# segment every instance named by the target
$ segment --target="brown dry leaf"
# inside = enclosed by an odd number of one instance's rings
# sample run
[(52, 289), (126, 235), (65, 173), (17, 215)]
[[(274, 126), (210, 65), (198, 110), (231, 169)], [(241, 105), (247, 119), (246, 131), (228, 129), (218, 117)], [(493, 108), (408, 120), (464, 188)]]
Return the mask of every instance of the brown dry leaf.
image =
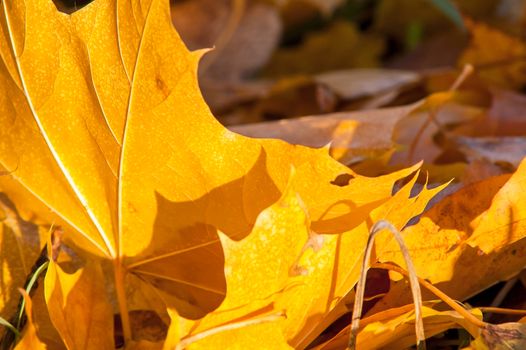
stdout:
[(484, 329), (481, 332), (480, 336), (475, 339), (471, 344), (471, 348), (474, 350), (518, 350), (526, 348), (526, 324), (522, 323), (503, 323), (505, 324), (489, 325)]
[(526, 121), (524, 117), (524, 111), (526, 108), (526, 96), (515, 92), (497, 89), (492, 89), (491, 93), (488, 97), (491, 101), (491, 106), (488, 111), (477, 120), (456, 131), (457, 135), (462, 136), (524, 136), (526, 133)]
[[(260, 212), (280, 198), (293, 165), (297, 170), (295, 189), (305, 204), (314, 230), (319, 233), (341, 233), (360, 226), (372, 211), (389, 201), (394, 182), (412, 173), (418, 166), (377, 178), (361, 177), (332, 159), (325, 150), (290, 145), (278, 140), (253, 140), (228, 131), (214, 119), (200, 94), (197, 82), (197, 64), (203, 52), (188, 52), (172, 25), (168, 0), (105, 1), (97, 0), (70, 16), (58, 12), (50, 0), (20, 1), (2, 1), (0, 34), (0, 111), (0, 164), (11, 172), (9, 177), (0, 177), (0, 186), (13, 200), (63, 226), (65, 242), (90, 259), (100, 258), (112, 264), (112, 280), (127, 341), (131, 338), (125, 285), (132, 280), (139, 281), (137, 291), (154, 299), (160, 298), (183, 317), (198, 319), (219, 306), (225, 297), (224, 252), (217, 231), (239, 241), (249, 234)], [(76, 289), (65, 288), (65, 299), (82, 297)], [(54, 289), (50, 273), (47, 288)], [(52, 211), (42, 212), (42, 203)]]
[[(442, 200), (420, 218), (420, 222), (404, 230), (404, 239), (409, 249), (419, 277), (426, 279), (453, 299), (464, 300), (499, 281), (508, 279), (522, 270), (526, 253), (526, 247), (523, 239), (526, 235), (524, 201), (524, 177), (526, 173), (526, 163), (525, 160), (512, 176), (506, 175), (495, 177), (469, 185)], [(373, 309), (371, 313), (405, 304), (410, 302), (408, 285), (403, 280), (392, 284), (389, 292)], [(385, 241), (377, 244), (377, 254), (380, 260), (404, 263), (396, 248), (396, 243)]]
[[(415, 344), (415, 321), (414, 306), (408, 305), (379, 312), (372, 316), (363, 319), (360, 323), (362, 327), (358, 334), (357, 343), (357, 349), (406, 349)], [(474, 336), (479, 335), (479, 329), (471, 324), (455, 311), (438, 311), (432, 308), (428, 302), (428, 306), (424, 305), (422, 309), (422, 315), (425, 331), (425, 336), (428, 338), (445, 331), (449, 329), (462, 327), (466, 329)], [(342, 349), (346, 347), (349, 337), (349, 327), (347, 327), (329, 341), (316, 347), (315, 350), (333, 350)], [(482, 320), (482, 313), (476, 309), (471, 310), (471, 312)]]
[(276, 48), (280, 39), (282, 26), (278, 11), (275, 7), (260, 1), (246, 0), (241, 1), (221, 0), (195, 0), (176, 3), (172, 6), (172, 21), (190, 50), (214, 47), (216, 48), (202, 60), (201, 77), (205, 79), (203, 84), (205, 97), (207, 97), (207, 88), (209, 80), (225, 82), (226, 81), (236, 81), (251, 75), (266, 63)]
[(526, 137), (494, 137), (478, 138), (458, 137), (454, 139), (459, 145), (459, 150), (466, 154), (467, 158), (471, 162), (482, 159), (489, 161), (496, 164), (503, 163), (514, 169), (516, 169), (524, 157), (526, 157)]
[(477, 69), (481, 77), (499, 86), (517, 89), (526, 84), (526, 45), (522, 40), (508, 35), (483, 23), (469, 20), (465, 22), (472, 35), (471, 43), (461, 56), (459, 60), (459, 65), (471, 64)]
[(379, 58), (384, 50), (384, 44), (382, 38), (369, 34), (363, 34), (350, 22), (336, 21), (324, 31), (308, 36), (302, 45), (294, 48), (282, 49), (277, 51), (265, 69), (265, 74), (269, 76), (288, 76), (298, 74), (313, 74), (326, 71), (360, 67), (375, 67), (379, 65)]
[[(312, 5), (319, 9), (323, 15), (328, 16), (334, 12), (334, 10), (341, 6), (344, 2), (344, 0), (303, 0), (303, 1)], [(297, 0), (273, 0), (280, 6), (284, 6), (291, 2), (297, 2)]]
[(404, 87), (418, 83), (422, 77), (417, 73), (408, 71), (384, 69), (351, 69), (347, 70), (332, 71), (315, 75), (314, 80), (329, 87), (339, 98), (346, 100), (350, 100), (366, 96), (374, 96), (388, 91), (392, 92), (400, 89)]
[[(430, 35), (451, 30), (454, 26), (450, 19), (434, 5), (432, 1), (392, 0), (381, 0), (379, 4), (375, 7), (374, 24), (375, 28), (383, 33), (394, 37), (401, 42), (404, 42), (412, 25), (419, 25), (424, 35)], [(458, 0), (453, 3), (465, 14), (468, 14), (474, 17), (488, 16), (494, 14), (496, 6), (500, 0), (487, 0), (483, 1), (473, 0)]]
[(420, 105), (419, 103), (407, 106), (359, 112), (344, 112), (328, 114), (321, 116), (310, 116), (273, 122), (265, 122), (231, 127), (230, 129), (246, 136), (262, 138), (278, 138), (294, 144), (298, 144), (313, 147), (323, 147), (330, 143), (331, 155), (340, 160), (346, 155), (347, 160), (351, 160), (353, 156), (361, 158), (365, 155), (381, 154), (393, 148), (394, 144), (392, 138), (399, 121)]

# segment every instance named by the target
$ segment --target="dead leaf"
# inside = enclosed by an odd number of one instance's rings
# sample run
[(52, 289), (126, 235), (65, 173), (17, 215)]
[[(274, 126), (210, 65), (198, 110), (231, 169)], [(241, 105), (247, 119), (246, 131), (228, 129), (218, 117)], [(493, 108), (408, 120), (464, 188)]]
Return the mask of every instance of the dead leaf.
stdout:
[[(198, 324), (191, 323), (186, 326), (187, 337), (192, 337), (231, 323), (234, 319), (241, 321), (260, 317), (274, 310), (283, 311), (287, 318), (259, 326), (259, 332), (252, 335), (253, 340), (246, 344), (272, 348), (272, 344), (288, 344), (294, 348), (304, 348), (329, 325), (348, 310), (343, 300), (358, 280), (361, 250), (354, 247), (366, 244), (370, 222), (386, 217), (400, 228), (424, 208), (426, 204), (442, 187), (431, 190), (424, 189), (420, 196), (408, 199), (417, 177), (413, 176), (412, 180), (391, 199), (371, 213), (371, 218), (341, 235), (318, 235), (323, 227), (316, 228), (309, 220), (309, 211), (302, 201), (302, 197), (295, 192), (295, 187), (301, 183), (294, 178), (281, 200), (261, 213), (251, 234), (241, 241), (236, 242), (222, 235), (222, 241), (225, 248), (225, 265), (228, 293), (224, 302), (218, 309), (204, 317)], [(195, 343), (196, 348), (214, 348), (231, 338), (228, 334), (218, 335), (214, 338), (207, 338)], [(266, 327), (265, 337), (257, 335)], [(248, 264), (258, 267), (254, 269), (243, 268)], [(254, 281), (248, 285), (245, 281)]]
[(470, 162), (481, 159), (489, 161), (496, 164), (500, 164), (505, 163), (511, 167), (516, 169), (524, 157), (526, 157), (526, 137), (494, 137), (478, 138), (458, 137), (454, 140), (460, 145), (459, 149), (466, 154)]
[[(196, 0), (176, 3), (172, 6), (172, 19), (178, 31), (190, 50), (194, 50), (215, 47), (214, 51), (204, 57), (201, 64), (207, 68), (201, 68), (201, 77), (206, 80), (221, 81), (238, 81), (254, 73), (266, 63), (279, 43), (282, 27), (278, 11), (275, 7), (260, 1), (245, 0), (241, 6), (239, 1), (223, 0)], [(205, 82), (204, 96), (208, 95)]]
[(526, 325), (522, 323), (503, 323), (505, 324), (493, 325), (488, 325), (475, 340), (471, 343), (471, 347), (475, 350), (516, 350), (523, 349), (526, 345)]
[(350, 100), (366, 96), (372, 96), (389, 91), (401, 89), (402, 87), (418, 83), (421, 77), (416, 73), (408, 71), (380, 69), (353, 69), (351, 70), (346, 70), (332, 71), (316, 75), (314, 79), (318, 82), (326, 85), (341, 98), (345, 100)]
[(323, 147), (331, 142), (331, 153), (336, 159), (340, 159), (345, 155), (349, 161), (353, 155), (360, 157), (366, 154), (381, 153), (389, 150), (394, 146), (393, 137), (395, 128), (399, 121), (420, 105), (414, 103), (413, 105), (368, 111), (332, 113), (321, 116), (312, 116), (278, 121), (244, 125), (231, 127), (231, 130), (250, 137), (267, 138), (278, 138), (294, 144), (298, 144), (313, 147)]
[[(96, 262), (88, 262), (86, 266), (72, 274), (65, 273), (57, 263), (50, 261), (45, 281), (46, 301), (51, 319), (68, 349), (86, 348), (101, 349), (109, 349), (114, 347), (113, 330), (113, 310), (107, 299), (103, 276), (101, 267)], [(71, 325), (77, 325), (74, 329)]]
[[(333, 13), (335, 9), (342, 5), (344, 2), (344, 0), (304, 0), (304, 1), (313, 5), (321, 11), (323, 15), (328, 16)], [(281, 6), (283, 6), (287, 3), (293, 2), (297, 0), (273, 0), (276, 2)]]
[[(506, 174), (469, 185), (442, 200), (421, 217), (419, 222), (404, 231), (404, 238), (409, 249), (419, 277), (426, 279), (452, 298), (462, 301), (499, 281), (508, 279), (522, 270), (526, 248), (524, 244), (524, 213), (521, 187), (524, 182), (523, 178), (526, 166), (525, 161), (511, 177)], [(392, 283), (389, 293), (370, 311), (371, 314), (387, 308), (398, 306), (410, 302), (408, 285), (404, 282)], [(395, 242), (383, 242), (378, 244), (377, 254), (381, 260), (403, 263), (402, 258), (396, 250)]]
[[(358, 334), (357, 343), (357, 349), (406, 349), (415, 344), (414, 328), (415, 316), (412, 303), (409, 305), (383, 311), (362, 320), (363, 327)], [(438, 311), (432, 308), (428, 302), (428, 306), (424, 305), (422, 311), (422, 315), (425, 331), (425, 336), (428, 338), (445, 331), (449, 329), (462, 327), (468, 330), (474, 335), (478, 335), (478, 329), (465, 320), (461, 315), (454, 311)], [(342, 349), (346, 347), (349, 337), (349, 328), (347, 327), (332, 339), (324, 344), (318, 346), (313, 349), (320, 350)], [(483, 315), (478, 309), (474, 309), (470, 311), (481, 319)]]
[(524, 62), (526, 55), (526, 44), (519, 39), (508, 35), (483, 23), (469, 20), (466, 24), (472, 36), (471, 43), (459, 59), (459, 65), (471, 64), (477, 69), (481, 77), (492, 83), (502, 87), (515, 88), (519, 88), (526, 83), (526, 65)]
[(338, 21), (333, 23), (325, 31), (309, 35), (301, 46), (279, 50), (274, 54), (265, 70), (265, 75), (274, 77), (304, 74), (312, 74), (332, 70), (362, 67), (375, 67), (379, 65), (379, 57), (384, 50), (384, 43), (381, 38), (372, 34), (362, 35), (353, 24), (349, 22)]
[[(379, 178), (363, 178), (330, 158), (325, 149), (311, 149), (290, 145), (278, 140), (253, 140), (228, 131), (214, 119), (200, 94), (197, 81), (197, 63), (204, 52), (189, 52), (172, 26), (168, 2), (163, 0), (116, 2), (97, 0), (70, 16), (58, 12), (49, 0), (27, 1), (3, 1), (1, 13), (2, 17), (0, 54), (2, 58), (0, 116), (0, 162), (5, 169), (15, 169), (7, 180), (0, 176), (0, 185), (17, 204), (22, 197), (28, 210), (42, 211), (42, 203), (53, 211), (45, 217), (64, 226), (64, 241), (91, 260), (97, 258), (112, 264), (112, 282), (119, 308), (126, 341), (131, 339), (126, 287), (130, 280), (140, 281), (137, 292), (155, 299), (160, 298), (183, 317), (198, 319), (219, 306), (225, 297), (224, 253), (217, 231), (239, 241), (250, 233), (260, 212), (281, 197), (293, 165), (297, 170), (297, 191), (309, 212), (313, 230), (319, 233), (340, 233), (359, 226), (372, 210), (389, 201), (394, 182), (412, 173), (418, 166)], [(71, 289), (65, 298), (82, 298), (77, 289)], [(341, 175), (350, 177), (343, 185), (333, 184)], [(48, 288), (54, 288), (49, 274)]]

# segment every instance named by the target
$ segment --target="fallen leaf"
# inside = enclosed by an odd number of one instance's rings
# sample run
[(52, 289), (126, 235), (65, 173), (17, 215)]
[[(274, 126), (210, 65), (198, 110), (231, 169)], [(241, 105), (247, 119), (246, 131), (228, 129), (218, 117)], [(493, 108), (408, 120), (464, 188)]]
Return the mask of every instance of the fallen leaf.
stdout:
[(321, 116), (310, 116), (285, 120), (236, 126), (232, 126), (231, 130), (250, 137), (267, 138), (278, 138), (294, 144), (298, 144), (313, 147), (323, 147), (331, 142), (331, 153), (337, 160), (345, 156), (349, 159), (354, 155), (358, 157), (365, 154), (382, 153), (391, 149), (394, 145), (393, 138), (397, 124), (401, 119), (406, 117), (420, 105), (418, 103), (413, 105), (368, 111), (343, 112), (328, 114)]
[[(113, 330), (113, 312), (112, 307), (107, 299), (103, 276), (101, 267), (95, 262), (89, 262), (82, 268), (71, 274), (64, 272), (58, 264), (51, 260), (46, 274), (45, 285), (46, 300), (50, 317), (68, 349), (88, 348), (93, 349), (109, 349), (114, 347)], [(70, 326), (78, 325), (74, 328)]]
[(350, 70), (345, 70), (333, 71), (319, 74), (313, 77), (318, 82), (326, 85), (342, 99), (349, 100), (367, 96), (373, 96), (388, 91), (396, 90), (409, 85), (418, 83), (420, 79), (418, 73), (408, 71), (381, 69), (354, 69)]
[(471, 347), (475, 350), (516, 350), (523, 349), (526, 345), (526, 325), (522, 323), (503, 323), (505, 324), (489, 325), (484, 329), (481, 332), (480, 336), (475, 339), (471, 344)]
[[(28, 210), (42, 211), (42, 203), (52, 210), (46, 217), (64, 227), (64, 241), (89, 259), (100, 259), (112, 265), (113, 275), (109, 279), (114, 289), (126, 340), (131, 338), (126, 286), (133, 279), (139, 281), (137, 293), (161, 299), (182, 317), (199, 319), (219, 306), (225, 297), (224, 254), (218, 230), (236, 241), (249, 234), (260, 212), (280, 198), (293, 165), (297, 170), (297, 191), (309, 212), (313, 230), (319, 233), (341, 233), (360, 225), (370, 212), (390, 200), (394, 182), (414, 172), (419, 165), (377, 179), (361, 177), (329, 157), (326, 149), (311, 149), (290, 145), (278, 140), (252, 140), (227, 130), (213, 118), (199, 91), (197, 79), (197, 64), (204, 51), (189, 52), (172, 26), (168, 1), (162, 0), (122, 2), (95, 1), (70, 16), (58, 12), (49, 0), (27, 1), (3, 1), (1, 12), (1, 36), (0, 113), (0, 164), (11, 172), (8, 180), (0, 176), (0, 186), (18, 204), (21, 197)], [(62, 298), (82, 298), (76, 288)], [(342, 184), (336, 181), (343, 176), (349, 180)], [(54, 288), (49, 274), (48, 288)]]
[(226, 0), (196, 0), (176, 3), (172, 5), (172, 19), (178, 31), (190, 50), (214, 47), (216, 48), (202, 60), (201, 76), (205, 82), (203, 92), (206, 99), (208, 94), (206, 81), (211, 80), (223, 82), (228, 81), (238, 81), (251, 75), (266, 63), (279, 43), (282, 27), (277, 8), (269, 4), (251, 0), (242, 2)]
[(314, 5), (318, 8), (319, 8), (323, 15), (327, 16), (331, 15), (334, 11), (344, 3), (344, 0), (305, 0), (308, 2)]
[(502, 87), (515, 88), (519, 88), (526, 83), (526, 67), (524, 61), (526, 54), (526, 44), (519, 39), (508, 35), (483, 23), (469, 20), (465, 22), (472, 36), (471, 42), (459, 59), (459, 65), (471, 64), (477, 69), (481, 77), (492, 83)]
[(379, 66), (379, 56), (384, 52), (384, 43), (381, 38), (372, 34), (361, 34), (353, 23), (341, 21), (336, 21), (328, 27), (325, 31), (309, 35), (301, 45), (297, 47), (281, 49), (276, 52), (264, 70), (265, 75), (275, 77), (302, 74), (311, 74), (340, 69), (374, 67)]
[(486, 160), (496, 164), (505, 163), (513, 168), (517, 168), (519, 164), (526, 155), (526, 137), (494, 137), (478, 138), (458, 137), (454, 140), (459, 144), (459, 150), (465, 153), (470, 162), (480, 159)]
[[(294, 178), (281, 200), (261, 213), (251, 234), (238, 243), (225, 236), (221, 236), (225, 251), (225, 266), (228, 294), (220, 307), (200, 320), (197, 324), (191, 323), (186, 326), (187, 337), (192, 337), (229, 324), (234, 320), (241, 321), (263, 316), (274, 310), (284, 312), (287, 318), (259, 326), (259, 333), (265, 327), (264, 337), (254, 334), (247, 346), (271, 347), (275, 344), (287, 343), (294, 348), (305, 348), (319, 333), (348, 310), (343, 301), (358, 280), (361, 250), (356, 248), (364, 245), (367, 239), (369, 224), (381, 218), (386, 218), (400, 228), (410, 219), (422, 211), (427, 203), (443, 186), (430, 190), (424, 189), (418, 197), (408, 198), (418, 176), (413, 176), (412, 180), (384, 204), (373, 211), (370, 218), (357, 227), (339, 235), (319, 235), (309, 220), (309, 211), (294, 188), (300, 183)], [(228, 334), (218, 335), (194, 343), (196, 348), (215, 348), (232, 338)], [(257, 268), (246, 269), (247, 263)], [(245, 281), (254, 281), (248, 285)]]
[[(419, 277), (426, 279), (450, 297), (461, 301), (500, 281), (508, 279), (522, 270), (526, 251), (523, 238), (525, 233), (522, 191), (526, 166), (525, 161), (512, 176), (504, 175), (490, 178), (467, 186), (443, 199), (420, 218), (418, 223), (406, 229), (403, 234)], [(403, 305), (410, 302), (409, 290), (406, 282), (399, 281), (392, 283), (389, 293), (370, 311), (370, 314), (392, 307)], [(396, 249), (396, 242), (379, 242), (377, 246), (377, 255), (381, 261), (392, 261), (402, 265), (402, 258)]]
[[(374, 315), (364, 319), (360, 322), (364, 327), (358, 332), (357, 345), (357, 349), (406, 349), (415, 344), (415, 317), (414, 308), (411, 303), (410, 305), (390, 309), (385, 311), (379, 312)], [(474, 336), (479, 334), (478, 328), (469, 323), (460, 315), (454, 311), (438, 311), (429, 306), (424, 305), (422, 309), (422, 317), (424, 325), (426, 339), (452, 328), (464, 328), (470, 331)], [(349, 339), (349, 327), (347, 327), (329, 341), (313, 349), (319, 350), (342, 349), (346, 347)], [(480, 320), (483, 314), (477, 309), (471, 310)]]

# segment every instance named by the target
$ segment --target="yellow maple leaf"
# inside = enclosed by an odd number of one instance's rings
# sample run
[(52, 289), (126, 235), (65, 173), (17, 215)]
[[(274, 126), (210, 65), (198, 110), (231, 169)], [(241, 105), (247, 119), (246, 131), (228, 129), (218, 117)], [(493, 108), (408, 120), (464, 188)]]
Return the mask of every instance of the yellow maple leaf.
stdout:
[[(408, 199), (418, 176), (414, 175), (413, 179), (383, 205), (372, 211), (368, 220), (354, 229), (339, 235), (319, 235), (311, 231), (308, 212), (301, 199), (294, 189), (296, 183), (293, 179), (281, 199), (260, 214), (251, 234), (238, 243), (225, 236), (221, 237), (225, 251), (225, 268), (228, 293), (220, 307), (196, 323), (173, 320), (171, 328), (178, 328), (184, 343), (193, 349), (223, 348), (235, 335), (235, 339), (244, 339), (240, 346), (267, 348), (275, 348), (280, 344), (297, 348), (304, 348), (329, 325), (346, 312), (345, 299), (358, 280), (361, 258), (369, 229), (369, 223), (385, 217), (401, 229), (410, 218), (422, 211), (427, 203), (441, 188), (425, 189), (416, 197)], [(268, 317), (275, 317), (271, 323)]]
[[(371, 211), (389, 201), (394, 182), (414, 172), (417, 166), (378, 178), (361, 177), (332, 159), (326, 149), (311, 149), (292, 145), (276, 140), (255, 140), (238, 135), (226, 129), (214, 119), (200, 94), (197, 81), (197, 64), (204, 51), (189, 52), (171, 25), (168, 0), (96, 1), (72, 15), (59, 14), (51, 0), (2, 1), (0, 12), (0, 165), (11, 174), (0, 178), (0, 186), (16, 203), (65, 228), (64, 240), (88, 259), (103, 259), (113, 265), (113, 281), (126, 341), (131, 339), (125, 286), (135, 280), (138, 291), (154, 299), (160, 296), (165, 304), (186, 318), (199, 319), (220, 305), (226, 295), (225, 258), (218, 231), (234, 240), (240, 240), (250, 233), (260, 212), (280, 198), (289, 178), (292, 165), (296, 168), (295, 189), (308, 211), (312, 229), (319, 233), (343, 233), (361, 225)], [(79, 290), (84, 294), (87, 288), (71, 288), (72, 282), (93, 275), (86, 266), (77, 276), (55, 275), (52, 270), (45, 279), (50, 312), (58, 313), (54, 303)], [(68, 323), (51, 317), (65, 340)]]

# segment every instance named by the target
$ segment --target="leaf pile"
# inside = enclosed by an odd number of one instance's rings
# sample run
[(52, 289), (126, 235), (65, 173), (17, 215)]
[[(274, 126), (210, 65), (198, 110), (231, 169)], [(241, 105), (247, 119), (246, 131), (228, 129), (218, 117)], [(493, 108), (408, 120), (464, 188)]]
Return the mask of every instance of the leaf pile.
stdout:
[[(423, 320), (428, 338), (452, 328), (465, 328), (474, 339), (473, 348), (498, 347), (505, 334), (518, 344), (525, 342), (522, 324), (495, 325), (484, 322), (481, 309), (463, 308), (450, 299), (463, 301), (498, 282), (515, 276), (523, 269), (526, 256), (524, 190), (526, 165), (521, 156), (492, 150), (489, 138), (503, 135), (520, 121), (510, 115), (507, 125), (498, 101), (523, 100), (511, 92), (491, 89), (486, 81), (453, 72), (425, 75), (401, 71), (328, 74), (296, 80), (293, 89), (328, 88), (340, 101), (358, 99), (370, 106), (381, 106), (417, 86), (425, 85), (429, 96), (402, 106), (332, 114), (226, 128), (214, 117), (199, 90), (197, 65), (207, 50), (189, 51), (171, 22), (173, 17), (168, 0), (95, 1), (70, 15), (59, 12), (51, 0), (2, 0), (0, 13), (0, 212), (2, 219), (0, 230), (0, 313), (2, 345), (5, 349), (125, 349), (345, 348), (348, 337), (349, 318), (369, 231), (377, 221), (386, 220), (402, 233), (420, 279), (448, 295), (424, 294)], [(370, 303), (358, 335), (358, 348), (403, 348), (413, 345), (415, 314), (406, 280), (386, 273), (368, 279)], [(387, 232), (377, 237), (373, 257), (377, 274), (386, 263), (404, 265), (401, 251)], [(349, 87), (345, 79), (362, 79), (372, 81), (368, 88)], [(266, 97), (270, 109), (280, 91), (275, 86)], [(340, 3), (320, 5), (326, 15)], [(469, 49), (460, 62), (471, 61)], [(460, 179), (447, 187), (452, 176)]]

